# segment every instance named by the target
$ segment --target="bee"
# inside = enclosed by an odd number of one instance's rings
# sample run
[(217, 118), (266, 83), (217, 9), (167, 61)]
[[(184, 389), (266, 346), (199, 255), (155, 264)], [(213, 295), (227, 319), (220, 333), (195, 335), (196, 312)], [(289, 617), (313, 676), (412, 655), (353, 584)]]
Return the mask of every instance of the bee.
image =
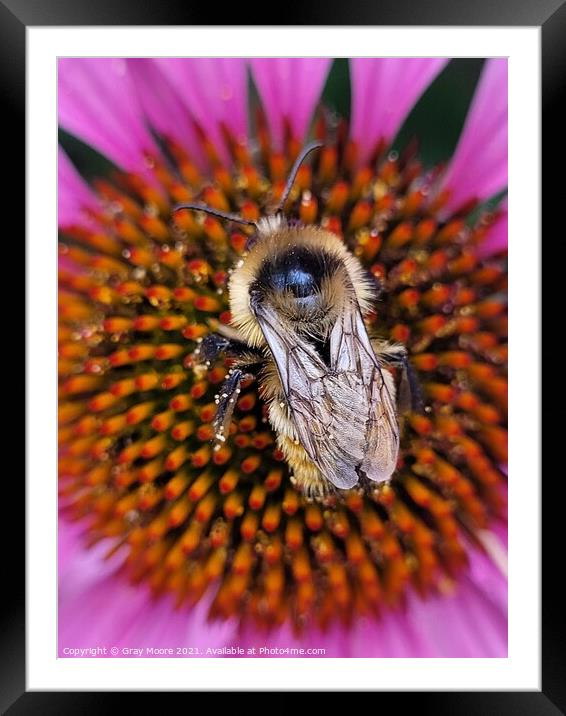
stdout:
[[(232, 366), (216, 400), (218, 408), (213, 424), (218, 446), (226, 441), (241, 382), (251, 376), (258, 379), (260, 396), (268, 405), (268, 417), (291, 473), (291, 482), (310, 500), (322, 501), (336, 493), (359, 485), (365, 489), (390, 480), (397, 465), (400, 437), (400, 414), (417, 401), (418, 389), (404, 346), (370, 338), (362, 316), (372, 309), (378, 294), (376, 279), (367, 272), (336, 235), (319, 227), (290, 222), (282, 212), (293, 186), (298, 169), (309, 154), (323, 144), (311, 143), (303, 149), (293, 166), (276, 210), (255, 222), (199, 204), (182, 204), (175, 209), (192, 209), (254, 227), (245, 252), (232, 271), (228, 284), (231, 324), (204, 338), (192, 356), (196, 364), (209, 365), (221, 354), (231, 357)], [(391, 367), (402, 369), (399, 391)]]

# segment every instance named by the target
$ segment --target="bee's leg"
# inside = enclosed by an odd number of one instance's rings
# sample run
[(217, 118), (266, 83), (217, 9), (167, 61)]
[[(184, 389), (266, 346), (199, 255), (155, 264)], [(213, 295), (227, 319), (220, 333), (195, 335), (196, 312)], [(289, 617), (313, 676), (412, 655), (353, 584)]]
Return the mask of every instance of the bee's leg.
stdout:
[(408, 357), (407, 350), (403, 345), (381, 341), (374, 341), (373, 346), (378, 357), (388, 364), (400, 370), (401, 374), (398, 392), (398, 409), (401, 414), (409, 411), (422, 412), (424, 404), (422, 391), (416, 373), (410, 363)]
[(240, 392), (240, 387), (243, 380), (256, 377), (253, 374), (244, 372), (240, 367), (233, 367), (229, 372), (219, 392), (215, 397), (215, 403), (218, 405), (216, 414), (212, 423), (214, 430), (217, 449), (226, 441), (235, 406)]
[(226, 337), (218, 333), (212, 333), (204, 337), (193, 352), (192, 357), (194, 365), (206, 365), (207, 367), (223, 353), (232, 357), (239, 358), (245, 356), (250, 356), (258, 359), (264, 360), (263, 354), (256, 349), (250, 348), (247, 344), (242, 341)]
[(192, 359), (193, 365), (210, 365), (219, 355), (225, 351), (230, 342), (228, 339), (216, 333), (212, 333), (205, 336), (198, 344), (192, 354)]
[(222, 354), (235, 359), (235, 364), (230, 370), (215, 400), (218, 407), (213, 423), (216, 444), (215, 449), (219, 449), (221, 443), (225, 442), (242, 381), (248, 378), (255, 378), (255, 372), (265, 361), (265, 356), (258, 350), (250, 347), (242, 341), (226, 337), (217, 333), (212, 333), (203, 338), (192, 355), (192, 365), (196, 373), (206, 372), (212, 363)]

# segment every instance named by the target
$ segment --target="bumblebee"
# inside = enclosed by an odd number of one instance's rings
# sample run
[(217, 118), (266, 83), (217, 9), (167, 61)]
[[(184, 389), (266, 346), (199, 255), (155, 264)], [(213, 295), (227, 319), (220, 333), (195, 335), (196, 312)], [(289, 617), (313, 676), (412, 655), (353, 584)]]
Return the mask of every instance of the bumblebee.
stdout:
[[(400, 415), (418, 400), (418, 388), (403, 346), (370, 339), (363, 317), (374, 305), (378, 292), (375, 279), (367, 272), (336, 235), (321, 228), (290, 222), (282, 213), (299, 168), (309, 153), (323, 145), (314, 142), (303, 149), (294, 165), (275, 213), (254, 222), (198, 204), (186, 204), (176, 207), (201, 211), (255, 227), (244, 256), (235, 266), (228, 285), (232, 324), (204, 338), (193, 354), (194, 363), (208, 365), (221, 354), (232, 357), (234, 363), (216, 400), (218, 406), (214, 426), (217, 442), (225, 442), (242, 381), (250, 376), (258, 378), (260, 395), (268, 406), (268, 416), (279, 446), (291, 470), (291, 481), (308, 499), (323, 500), (336, 491), (349, 489), (359, 484), (365, 488), (391, 480), (397, 464), (400, 436)], [(401, 368), (398, 389), (390, 368)]]

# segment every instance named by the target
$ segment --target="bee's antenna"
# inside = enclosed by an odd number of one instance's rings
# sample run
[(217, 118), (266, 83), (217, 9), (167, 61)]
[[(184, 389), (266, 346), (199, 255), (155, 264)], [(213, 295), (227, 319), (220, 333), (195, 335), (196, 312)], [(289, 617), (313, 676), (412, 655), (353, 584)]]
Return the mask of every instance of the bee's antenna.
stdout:
[(238, 215), (221, 211), (207, 206), (203, 204), (194, 204), (190, 203), (188, 204), (181, 204), (174, 206), (172, 211), (174, 213), (182, 209), (201, 211), (210, 215), (229, 221), (252, 226), (257, 229), (257, 223), (254, 221), (246, 219)]
[(313, 151), (324, 146), (323, 142), (318, 141), (314, 141), (304, 147), (294, 163), (281, 198), (277, 207), (274, 213), (277, 214), (281, 213), (294, 184), (298, 170), (308, 155)]

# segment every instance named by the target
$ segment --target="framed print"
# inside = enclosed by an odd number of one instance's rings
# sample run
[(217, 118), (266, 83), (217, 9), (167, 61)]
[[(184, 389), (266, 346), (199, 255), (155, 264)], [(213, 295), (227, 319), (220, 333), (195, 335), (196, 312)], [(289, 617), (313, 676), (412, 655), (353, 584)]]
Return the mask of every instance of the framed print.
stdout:
[(94, 707), (86, 692), (194, 690), (213, 691), (312, 690), (411, 692), (436, 711), (457, 701), (466, 713), (552, 713), (563, 705), (553, 607), (540, 594), (541, 506), (538, 353), (540, 238), (540, 91), (549, 135), (554, 129), (553, 97), (563, 69), (559, 38), (565, 10), (549, 6), (539, 19), (526, 7), (490, 19), (488, 10), (433, 9), (407, 24), (393, 6), (358, 26), (342, 26), (341, 9), (331, 13), (335, 26), (230, 27), (201, 25), (166, 4), (159, 15), (131, 7), (36, 7), (6, 8), (6, 86), (18, 133), (18, 108), (26, 111), (27, 351), (26, 640), (23, 644), (23, 601), (6, 614), (5, 647), (20, 658), (7, 659), (6, 707), (11, 711), (98, 709), (111, 695), (98, 693)]

